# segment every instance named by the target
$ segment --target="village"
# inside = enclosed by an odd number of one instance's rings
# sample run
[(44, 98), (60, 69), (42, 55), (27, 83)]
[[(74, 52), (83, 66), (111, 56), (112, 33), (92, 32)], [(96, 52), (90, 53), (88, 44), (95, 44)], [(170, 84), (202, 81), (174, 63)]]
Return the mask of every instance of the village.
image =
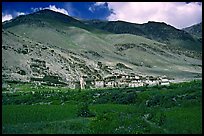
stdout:
[(142, 76), (131, 74), (130, 75), (126, 74), (115, 74), (113, 75), (109, 75), (105, 77), (101, 80), (94, 80), (89, 78), (85, 75), (81, 76), (79, 82), (72, 83), (72, 86), (69, 87), (74, 88), (78, 88), (82, 89), (91, 88), (119, 88), (132, 87), (136, 87), (149, 86), (164, 85), (169, 86), (170, 84), (170, 82), (166, 75), (158, 77), (148, 76)]
[(52, 75), (47, 75), (43, 77), (33, 78), (31, 78), (31, 82), (32, 81), (37, 85), (42, 85), (40, 84), (55, 86), (60, 86), (62, 85), (68, 88), (73, 89), (85, 89), (104, 88), (120, 88), (133, 87), (152, 86), (161, 85), (169, 86), (171, 81), (166, 75), (154, 77), (153, 76), (141, 75), (137, 75), (133, 73), (128, 74), (116, 73), (112, 73), (101, 78), (97, 78), (93, 76), (83, 74), (79, 74), (77, 80), (72, 81), (68, 80), (63, 80), (58, 77), (60, 76)]

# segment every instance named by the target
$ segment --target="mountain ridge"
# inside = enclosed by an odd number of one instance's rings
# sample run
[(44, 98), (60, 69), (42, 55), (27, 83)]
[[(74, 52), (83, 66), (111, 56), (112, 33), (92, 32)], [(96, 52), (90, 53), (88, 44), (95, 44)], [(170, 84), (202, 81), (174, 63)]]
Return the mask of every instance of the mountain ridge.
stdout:
[(189, 33), (190, 34), (194, 37), (198, 38), (201, 43), (202, 43), (202, 22), (197, 24), (196, 24), (186, 28), (182, 29), (183, 30)]
[[(131, 23), (123, 21), (111, 21), (107, 22), (101, 21), (94, 22), (96, 21), (90, 22), (92, 21), (86, 21), (86, 24), (88, 24), (92, 26), (94, 26), (99, 29), (108, 31), (113, 33), (120, 34), (126, 33), (131, 34), (142, 36), (143, 36), (150, 39), (165, 43), (172, 44), (177, 46), (178, 44), (171, 42), (171, 39), (174, 39), (183, 42), (180, 46), (182, 45), (185, 48), (190, 49), (191, 47), (191, 43), (189, 45), (189, 42), (195, 43), (198, 45), (195, 49), (196, 50), (201, 50), (201, 42), (200, 42), (196, 39), (186, 32), (182, 30), (177, 29), (163, 22), (159, 22), (149, 21), (148, 23), (140, 24)], [(188, 40), (188, 42), (187, 41), (186, 43), (186, 40)]]

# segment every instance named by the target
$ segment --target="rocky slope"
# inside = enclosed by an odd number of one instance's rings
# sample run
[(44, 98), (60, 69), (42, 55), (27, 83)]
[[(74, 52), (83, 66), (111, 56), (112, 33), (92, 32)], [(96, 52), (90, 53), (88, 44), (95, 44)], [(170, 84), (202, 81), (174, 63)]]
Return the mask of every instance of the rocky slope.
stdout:
[[(193, 38), (184, 32), (179, 30), (178, 37), (169, 39), (170, 31), (166, 31), (160, 30), (162, 35), (156, 35), (153, 31), (149, 34), (146, 33), (151, 31), (149, 29), (165, 25), (160, 23), (144, 24), (146, 32), (140, 28), (135, 34), (116, 34), (110, 31), (102, 30), (97, 27), (56, 12), (48, 10), (44, 10), (29, 15), (21, 16), (3, 24), (2, 33), (2, 75), (3, 81), (41, 81), (50, 80), (54, 82), (65, 83), (72, 81), (79, 81), (79, 78), (83, 75), (87, 75), (89, 79), (101, 79), (109, 75), (116, 73), (132, 73), (140, 75), (147, 75), (158, 76), (167, 75), (168, 77), (177, 79), (184, 78), (190, 78), (201, 77), (202, 69), (202, 53), (199, 49), (201, 45)], [(188, 41), (192, 41), (195, 45), (189, 44), (184, 47), (183, 42), (180, 46), (178, 41), (183, 35)], [(119, 28), (115, 30), (121, 31), (121, 29)], [(165, 42), (169, 40), (172, 42)], [(172, 44), (173, 42), (178, 44)]]
[(197, 38), (202, 42), (202, 22), (200, 23), (189, 27), (182, 29), (187, 32), (193, 36)]

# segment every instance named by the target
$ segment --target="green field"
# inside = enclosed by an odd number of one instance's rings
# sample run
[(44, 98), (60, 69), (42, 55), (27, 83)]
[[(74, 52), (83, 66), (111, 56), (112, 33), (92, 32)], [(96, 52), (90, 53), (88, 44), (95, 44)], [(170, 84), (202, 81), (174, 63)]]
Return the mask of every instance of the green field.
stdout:
[(2, 96), (2, 133), (6, 134), (13, 133), (45, 133), (50, 134), (55, 133), (78, 134), (202, 134), (202, 81), (197, 80), (187, 83), (172, 84), (169, 86), (144, 87), (134, 88), (97, 89), (75, 90), (57, 87), (42, 86), (38, 86), (28, 83), (24, 84), (8, 83), (6, 87), (3, 87)]

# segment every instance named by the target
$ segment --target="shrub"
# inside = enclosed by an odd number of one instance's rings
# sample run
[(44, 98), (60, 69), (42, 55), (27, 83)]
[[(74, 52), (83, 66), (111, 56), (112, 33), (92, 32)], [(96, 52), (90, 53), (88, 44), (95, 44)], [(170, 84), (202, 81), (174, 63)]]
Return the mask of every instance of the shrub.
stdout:
[(90, 133), (101, 134), (109, 134), (113, 133), (115, 128), (118, 126), (119, 126), (119, 122), (118, 122), (119, 120), (115, 118), (118, 117), (118, 114), (114, 112), (105, 112), (103, 113), (99, 113), (101, 114), (97, 115), (96, 120), (93, 120), (90, 124), (89, 129), (90, 127)]
[(90, 111), (87, 103), (82, 103), (78, 105), (77, 116), (80, 117), (93, 117), (96, 115)]
[(152, 122), (153, 121), (160, 126), (164, 125), (164, 124), (166, 121), (166, 114), (165, 113), (161, 111), (162, 112), (160, 112), (153, 114), (152, 118)]
[(158, 125), (160, 126), (164, 124), (166, 120), (166, 114), (165, 116), (164, 112), (161, 112), (159, 116), (159, 120)]
[(130, 93), (121, 94), (117, 99), (117, 103), (122, 104), (127, 104), (134, 103), (136, 99), (136, 95), (137, 97), (136, 93), (132, 92)]

